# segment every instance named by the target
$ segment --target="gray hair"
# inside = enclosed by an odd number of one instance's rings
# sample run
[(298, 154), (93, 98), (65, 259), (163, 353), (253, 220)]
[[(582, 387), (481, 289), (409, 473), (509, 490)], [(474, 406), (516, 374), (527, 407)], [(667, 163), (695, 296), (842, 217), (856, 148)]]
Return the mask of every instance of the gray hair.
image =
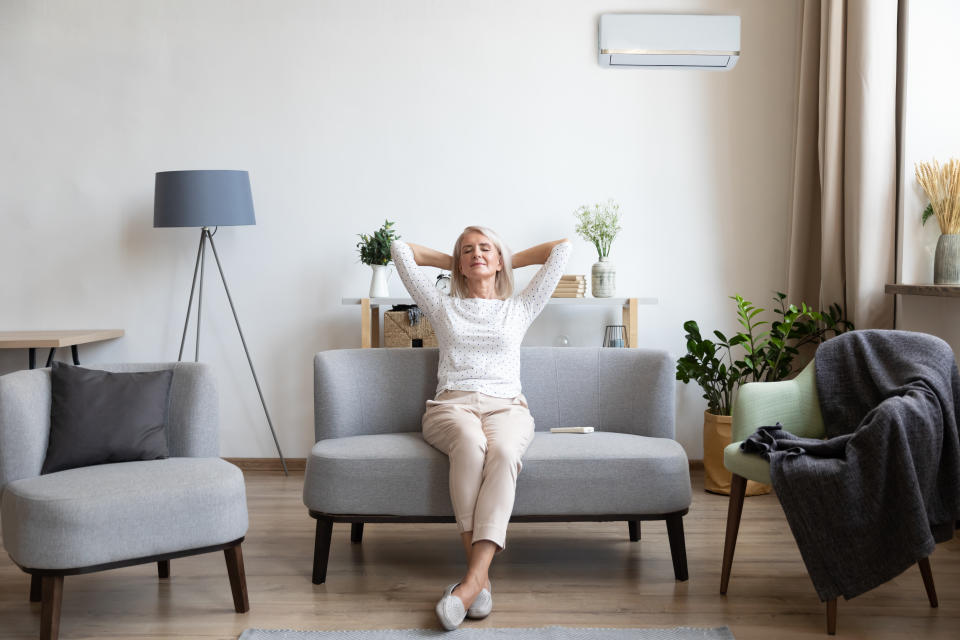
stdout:
[(466, 279), (460, 268), (460, 257), (462, 242), (465, 235), (471, 232), (477, 232), (487, 237), (497, 250), (501, 258), (503, 265), (502, 269), (495, 275), (495, 290), (499, 299), (506, 299), (512, 296), (514, 289), (514, 281), (512, 269), (512, 253), (496, 232), (488, 228), (480, 226), (467, 226), (455, 242), (453, 253), (453, 266), (451, 278), (451, 296), (463, 298), (469, 297)]

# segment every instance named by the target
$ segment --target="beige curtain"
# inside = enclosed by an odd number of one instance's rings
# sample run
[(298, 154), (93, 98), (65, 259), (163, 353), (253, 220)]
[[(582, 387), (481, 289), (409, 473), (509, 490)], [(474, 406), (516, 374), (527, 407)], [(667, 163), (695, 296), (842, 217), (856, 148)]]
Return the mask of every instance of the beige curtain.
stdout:
[(893, 328), (893, 297), (884, 294), (884, 284), (894, 282), (895, 260), (897, 157), (897, 101), (898, 0), (803, 0), (794, 186), (789, 242), (788, 293), (790, 302), (802, 301), (825, 308), (836, 301), (844, 305), (856, 328)]

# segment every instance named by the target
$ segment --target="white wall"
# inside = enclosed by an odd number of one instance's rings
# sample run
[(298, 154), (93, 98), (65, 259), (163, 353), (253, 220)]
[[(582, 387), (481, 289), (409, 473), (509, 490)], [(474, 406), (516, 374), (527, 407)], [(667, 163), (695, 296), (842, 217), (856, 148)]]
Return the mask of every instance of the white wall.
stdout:
[[(0, 329), (125, 328), (125, 338), (80, 349), (83, 363), (175, 359), (198, 239), (197, 229), (152, 229), (153, 175), (160, 170), (223, 168), (250, 170), (258, 221), (255, 227), (223, 228), (215, 238), (285, 454), (303, 458), (312, 442), (312, 355), (319, 350), (359, 346), (359, 309), (340, 306), (340, 297), (364, 294), (370, 272), (356, 261), (356, 233), (373, 231), (386, 218), (396, 221), (403, 238), (447, 250), (463, 226), (478, 222), (496, 228), (516, 248), (573, 234), (573, 211), (578, 205), (612, 197), (622, 203), (624, 234), (614, 243), (619, 295), (659, 297), (659, 306), (641, 309), (641, 344), (683, 353), (682, 322), (695, 317), (704, 328), (734, 331), (733, 292), (762, 303), (784, 285), (786, 232), (791, 187), (799, 10), (797, 0), (561, 1), (476, 0), (255, 1), (0, 1), (0, 149), (0, 261)], [(601, 12), (738, 13), (742, 18), (742, 59), (730, 73), (610, 70), (596, 64), (596, 21)], [(224, 295), (213, 278), (207, 281), (201, 355), (219, 375), (223, 455), (267, 458), (274, 451)], [(550, 344), (563, 333), (576, 345), (599, 344), (604, 324), (620, 321), (618, 311), (550, 308), (531, 330), (526, 344)], [(697, 388), (680, 386), (677, 433), (691, 458), (700, 458), (703, 401)], [(590, 245), (577, 239), (569, 273), (588, 273), (595, 256)], [(25, 352), (0, 352), (0, 373), (26, 367)]]
[[(960, 4), (952, 0), (908, 0), (907, 41), (903, 113), (902, 160), (900, 192), (899, 265), (898, 282), (910, 284), (928, 284), (933, 282), (933, 262), (936, 243), (941, 232), (934, 218), (921, 227), (920, 217), (929, 200), (915, 179), (915, 162), (960, 158), (960, 124), (956, 107), (960, 102), (960, 86), (956, 81), (955, 57), (953, 45), (960, 20)], [(960, 299), (917, 296), (898, 296), (897, 328), (932, 333), (948, 341), (956, 353), (960, 353), (960, 327), (957, 322)]]

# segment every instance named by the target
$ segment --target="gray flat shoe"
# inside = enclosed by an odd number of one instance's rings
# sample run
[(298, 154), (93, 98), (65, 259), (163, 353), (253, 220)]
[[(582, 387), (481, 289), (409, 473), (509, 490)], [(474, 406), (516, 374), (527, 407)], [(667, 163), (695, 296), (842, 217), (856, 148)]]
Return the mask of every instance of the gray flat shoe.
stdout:
[(485, 618), (491, 613), (493, 606), (492, 593), (484, 587), (478, 595), (466, 613), (466, 617), (472, 619), (481, 619)]
[(452, 591), (460, 584), (456, 583), (450, 585), (446, 588), (442, 597), (436, 606), (436, 613), (439, 620), (445, 630), (452, 631), (458, 628), (465, 618), (466, 614), (463, 602), (456, 596), (452, 595)]

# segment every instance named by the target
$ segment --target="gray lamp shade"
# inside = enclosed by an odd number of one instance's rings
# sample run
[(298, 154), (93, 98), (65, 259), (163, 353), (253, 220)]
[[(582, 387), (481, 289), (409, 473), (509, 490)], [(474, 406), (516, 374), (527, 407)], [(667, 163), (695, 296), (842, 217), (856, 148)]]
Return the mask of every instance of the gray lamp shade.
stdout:
[(169, 171), (155, 173), (154, 227), (208, 227), (238, 225), (255, 225), (255, 218), (248, 172), (228, 170), (192, 170), (188, 171)]

